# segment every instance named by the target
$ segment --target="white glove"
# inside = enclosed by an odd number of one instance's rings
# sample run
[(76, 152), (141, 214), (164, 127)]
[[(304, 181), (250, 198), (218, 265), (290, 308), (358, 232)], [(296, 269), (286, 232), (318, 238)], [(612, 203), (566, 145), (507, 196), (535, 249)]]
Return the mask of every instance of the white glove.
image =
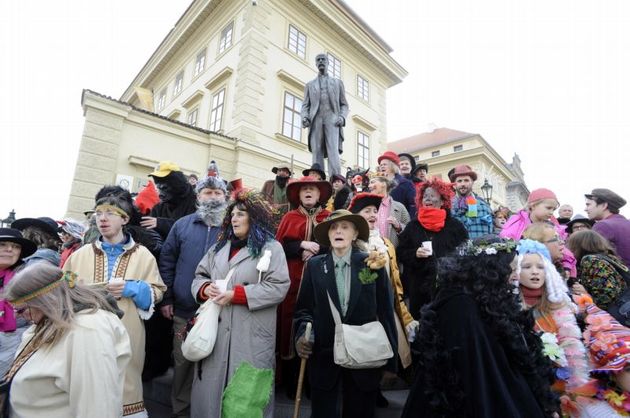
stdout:
[(407, 333), (408, 339), (409, 342), (413, 342), (416, 339), (418, 327), (419, 327), (419, 322), (416, 320), (414, 320), (408, 324), (405, 328)]

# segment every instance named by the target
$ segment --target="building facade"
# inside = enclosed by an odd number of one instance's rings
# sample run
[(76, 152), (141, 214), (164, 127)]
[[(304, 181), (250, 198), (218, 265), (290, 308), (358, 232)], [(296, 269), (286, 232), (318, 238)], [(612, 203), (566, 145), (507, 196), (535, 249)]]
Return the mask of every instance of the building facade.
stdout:
[(302, 129), (300, 113), (305, 84), (316, 76), (315, 56), (323, 52), (329, 56), (329, 74), (343, 80), (350, 111), (344, 131), (345, 140), (341, 166), (368, 166), (386, 147), (386, 90), (406, 77), (406, 71), (390, 56), (391, 48), (354, 12), (342, 0), (194, 0), (118, 100), (85, 90), (82, 102), (85, 115), (84, 134), (68, 207), (69, 214), (84, 211), (97, 186), (123, 179), (134, 189), (147, 180), (146, 176), (159, 161), (168, 160), (178, 163), (186, 173), (203, 173), (210, 160), (216, 159), (225, 178), (242, 178), (245, 186), (258, 187), (271, 176), (270, 168), (280, 160), (293, 160), (295, 171), (310, 167), (311, 159), (307, 144), (307, 130)]
[(469, 164), (477, 174), (478, 178), (474, 186), (474, 191), (483, 197), (481, 187), (487, 179), (492, 188), (491, 206), (495, 209), (499, 206), (505, 206), (514, 211), (522, 209), (525, 205), (529, 192), (524, 180), (524, 174), (520, 166), (520, 158), (515, 153), (512, 163), (507, 163), (481, 135), (463, 132), (446, 128), (439, 128), (432, 131), (388, 143), (388, 148), (398, 153), (406, 152), (414, 156), (417, 162), (423, 162), (429, 164), (429, 175), (439, 177), (448, 180), (448, 171), (460, 164)]

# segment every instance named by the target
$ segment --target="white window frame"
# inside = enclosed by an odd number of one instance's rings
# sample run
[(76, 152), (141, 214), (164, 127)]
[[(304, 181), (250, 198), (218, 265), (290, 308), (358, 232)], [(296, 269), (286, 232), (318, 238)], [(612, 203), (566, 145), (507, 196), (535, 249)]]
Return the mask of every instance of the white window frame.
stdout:
[(191, 110), (188, 113), (186, 118), (187, 124), (196, 127), (198, 126), (199, 108), (200, 107), (196, 107)]
[(175, 78), (174, 85), (173, 95), (176, 96), (181, 93), (183, 89), (184, 75), (184, 69), (177, 74)]
[(223, 88), (215, 94), (212, 99), (212, 106), (210, 118), (209, 130), (216, 132), (222, 128), (222, 122), (226, 90), (227, 89)]
[(199, 52), (196, 56), (195, 65), (193, 75), (193, 77), (195, 77), (202, 73), (205, 69), (206, 58), (207, 54), (207, 48), (204, 48), (203, 50)]
[(219, 54), (223, 53), (227, 49), (232, 46), (233, 36), (234, 21), (232, 21), (222, 30), (219, 43)]
[(327, 69), (329, 76), (330, 76), (334, 78), (341, 79), (341, 61), (328, 51), (327, 55), (328, 61), (328, 69)]
[(160, 92), (158, 96), (157, 105), (156, 107), (158, 112), (162, 111), (165, 108), (166, 104), (167, 89), (165, 88), (160, 91)]
[(432, 151), (431, 156), (432, 158), (440, 156), (440, 151), (438, 150), (434, 151)]
[(361, 76), (362, 75), (357, 75), (357, 96), (366, 101), (369, 101), (369, 81)]
[(357, 165), (363, 169), (368, 169), (370, 160), (369, 143), (369, 137), (366, 133), (361, 131), (357, 131)]
[(306, 57), (306, 50), (307, 36), (296, 27), (290, 24), (289, 26), (288, 41), (288, 49), (295, 54), (304, 60)]
[[(299, 142), (301, 142), (302, 128), (301, 109), (302, 105), (302, 98), (288, 91), (285, 90), (283, 100), (282, 125), (282, 133), (283, 135)], [(287, 114), (290, 114), (290, 121), (287, 121)], [(291, 106), (288, 105), (289, 101), (291, 97)]]

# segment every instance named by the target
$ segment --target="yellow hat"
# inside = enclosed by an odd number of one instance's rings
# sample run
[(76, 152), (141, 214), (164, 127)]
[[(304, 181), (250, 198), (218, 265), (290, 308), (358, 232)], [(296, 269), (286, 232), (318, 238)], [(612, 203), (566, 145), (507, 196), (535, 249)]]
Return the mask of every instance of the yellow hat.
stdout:
[(174, 171), (181, 171), (180, 167), (176, 164), (168, 161), (162, 161), (153, 172), (149, 174), (149, 176), (158, 177), (165, 177)]

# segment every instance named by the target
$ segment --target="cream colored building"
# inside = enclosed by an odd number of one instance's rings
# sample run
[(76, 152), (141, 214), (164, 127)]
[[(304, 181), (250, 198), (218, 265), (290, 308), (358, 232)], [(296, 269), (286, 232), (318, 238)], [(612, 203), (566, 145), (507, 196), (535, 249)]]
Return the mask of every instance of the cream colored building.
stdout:
[(160, 160), (168, 160), (178, 163), (185, 173), (203, 174), (210, 160), (217, 160), (223, 177), (230, 179), (241, 178), (246, 186), (260, 187), (265, 180), (273, 177), (270, 168), (280, 160), (293, 160), (296, 173), (311, 165), (311, 156), (307, 147), (307, 130), (301, 128), (300, 110), (305, 84), (316, 76), (315, 56), (323, 51), (329, 55), (329, 73), (343, 81), (350, 110), (344, 131), (345, 138), (342, 166), (368, 166), (386, 147), (386, 90), (406, 77), (406, 71), (390, 56), (391, 48), (354, 12), (342, 0), (194, 0), (118, 100), (87, 90), (82, 97), (85, 125), (67, 213), (74, 215), (93, 206), (94, 193), (104, 184), (119, 182), (130, 185), (132, 192), (147, 181), (147, 175)]
[(496, 209), (499, 205), (508, 207), (511, 211), (516, 211), (524, 207), (529, 193), (524, 180), (524, 174), (520, 167), (520, 158), (515, 154), (511, 163), (506, 162), (481, 135), (468, 133), (445, 128), (440, 128), (433, 131), (394, 141), (388, 144), (388, 148), (398, 153), (405, 152), (411, 154), (417, 161), (427, 163), (429, 167), (429, 175), (439, 177), (448, 180), (448, 171), (460, 164), (469, 164), (479, 176), (474, 186), (474, 191), (481, 196), (485, 196), (480, 189), (486, 179), (492, 187), (492, 193), (491, 206)]

